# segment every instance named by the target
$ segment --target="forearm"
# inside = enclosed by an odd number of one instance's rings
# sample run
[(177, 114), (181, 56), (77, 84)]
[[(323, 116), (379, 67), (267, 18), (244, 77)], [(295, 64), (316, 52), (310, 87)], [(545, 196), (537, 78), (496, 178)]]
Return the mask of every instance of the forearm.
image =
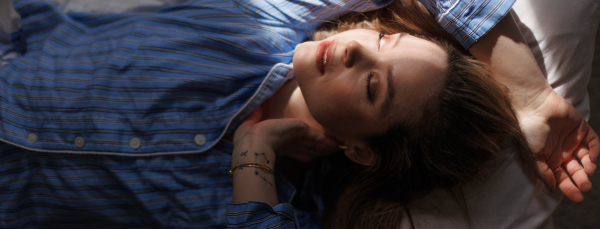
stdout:
[[(568, 198), (577, 203), (581, 203), (584, 199), (583, 194), (591, 191), (591, 183), (588, 177), (596, 170), (596, 163), (600, 150), (600, 142), (596, 134), (574, 107), (556, 93), (547, 82), (535, 59), (518, 28), (510, 11), (495, 27), (477, 41), (469, 50), (476, 58), (488, 64), (495, 79), (509, 88), (509, 98), (517, 116), (523, 134), (532, 153), (527, 155), (534, 156), (528, 164), (537, 177), (543, 181), (549, 191), (553, 191), (557, 186)], [(589, 148), (584, 146), (580, 140), (585, 140)]]
[[(258, 168), (252, 167), (241, 167), (233, 172), (233, 203), (246, 203), (250, 201), (269, 203), (272, 206), (279, 204), (275, 184), (274, 175)], [(260, 163), (274, 170), (275, 159), (275, 155), (272, 149), (261, 144), (250, 140), (247, 140), (242, 143), (234, 147), (232, 158), (232, 167), (249, 162)]]
[(534, 107), (541, 101), (536, 98), (547, 96), (552, 90), (545, 78), (510, 12), (497, 24), (497, 25), (471, 47), (469, 50), (475, 58), (488, 64), (495, 79), (509, 88), (510, 91), (509, 96), (513, 106), (517, 112), (528, 107)]

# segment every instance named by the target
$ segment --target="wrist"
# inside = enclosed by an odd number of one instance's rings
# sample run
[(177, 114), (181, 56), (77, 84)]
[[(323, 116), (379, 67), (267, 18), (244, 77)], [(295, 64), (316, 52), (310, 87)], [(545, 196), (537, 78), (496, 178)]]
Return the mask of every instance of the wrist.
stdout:
[(559, 95), (555, 93), (553, 89), (549, 86), (546, 88), (541, 88), (537, 90), (528, 90), (524, 87), (521, 92), (516, 92), (515, 94), (511, 94), (510, 97), (511, 103), (515, 112), (519, 118), (524, 117), (535, 115), (545, 111), (543, 110), (548, 108), (548, 103), (551, 103), (557, 99), (563, 99)]
[(536, 110), (543, 106), (552, 95), (555, 94), (553, 90), (549, 84), (545, 81), (536, 85), (512, 85), (512, 87), (508, 86), (510, 91), (508, 95), (512, 106), (517, 113), (528, 113)]
[[(234, 144), (234, 150), (232, 156), (232, 168), (229, 175), (232, 179), (233, 190), (232, 203), (246, 203), (250, 201), (264, 202), (274, 206), (278, 204), (278, 201), (273, 171), (275, 163), (275, 155), (273, 149), (269, 144), (259, 137), (246, 137)], [(254, 166), (245, 166), (251, 164)]]
[(232, 167), (234, 167), (244, 163), (257, 163), (262, 164), (274, 169), (275, 161), (276, 157), (273, 149), (268, 143), (264, 141), (259, 138), (253, 138), (249, 137), (245, 138), (237, 144), (234, 145), (234, 149), (232, 155)]

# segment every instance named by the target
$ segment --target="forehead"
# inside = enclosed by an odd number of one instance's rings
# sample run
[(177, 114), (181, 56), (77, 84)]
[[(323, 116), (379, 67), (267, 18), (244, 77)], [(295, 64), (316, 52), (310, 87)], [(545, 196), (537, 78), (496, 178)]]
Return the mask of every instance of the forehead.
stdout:
[(388, 89), (394, 91), (393, 95), (390, 100), (388, 109), (382, 110), (382, 116), (389, 122), (393, 122), (414, 120), (422, 115), (423, 111), (428, 100), (434, 96), (440, 91), (445, 79), (448, 55), (444, 48), (430, 41), (405, 34), (396, 34), (388, 41), (389, 43), (383, 48), (388, 50), (382, 50), (382, 68), (387, 68), (388, 82)]

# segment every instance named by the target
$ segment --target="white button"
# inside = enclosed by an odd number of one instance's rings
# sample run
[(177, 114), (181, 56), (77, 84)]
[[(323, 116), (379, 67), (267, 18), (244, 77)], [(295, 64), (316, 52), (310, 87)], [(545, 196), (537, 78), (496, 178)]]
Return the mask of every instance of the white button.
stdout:
[(85, 144), (84, 138), (80, 136), (76, 136), (78, 137), (75, 137), (74, 142), (75, 146), (79, 147), (77, 148), (82, 148)]
[(134, 149), (138, 149), (141, 145), (141, 142), (139, 138), (135, 137), (130, 140), (130, 147)]
[(33, 133), (30, 133), (27, 138), (27, 141), (31, 144), (33, 144), (37, 142), (37, 135)]
[(205, 144), (206, 143), (206, 139), (204, 135), (200, 134), (197, 134), (194, 139), (194, 140), (196, 144), (201, 146)]

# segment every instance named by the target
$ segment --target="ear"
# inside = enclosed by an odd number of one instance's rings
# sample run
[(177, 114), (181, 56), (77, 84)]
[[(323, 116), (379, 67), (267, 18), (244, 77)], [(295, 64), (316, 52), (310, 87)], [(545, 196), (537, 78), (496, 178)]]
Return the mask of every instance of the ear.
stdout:
[(367, 166), (371, 166), (375, 164), (377, 160), (376, 155), (371, 149), (364, 144), (346, 144), (347, 148), (345, 150), (344, 148), (345, 154), (351, 161), (352, 161), (359, 164)]

